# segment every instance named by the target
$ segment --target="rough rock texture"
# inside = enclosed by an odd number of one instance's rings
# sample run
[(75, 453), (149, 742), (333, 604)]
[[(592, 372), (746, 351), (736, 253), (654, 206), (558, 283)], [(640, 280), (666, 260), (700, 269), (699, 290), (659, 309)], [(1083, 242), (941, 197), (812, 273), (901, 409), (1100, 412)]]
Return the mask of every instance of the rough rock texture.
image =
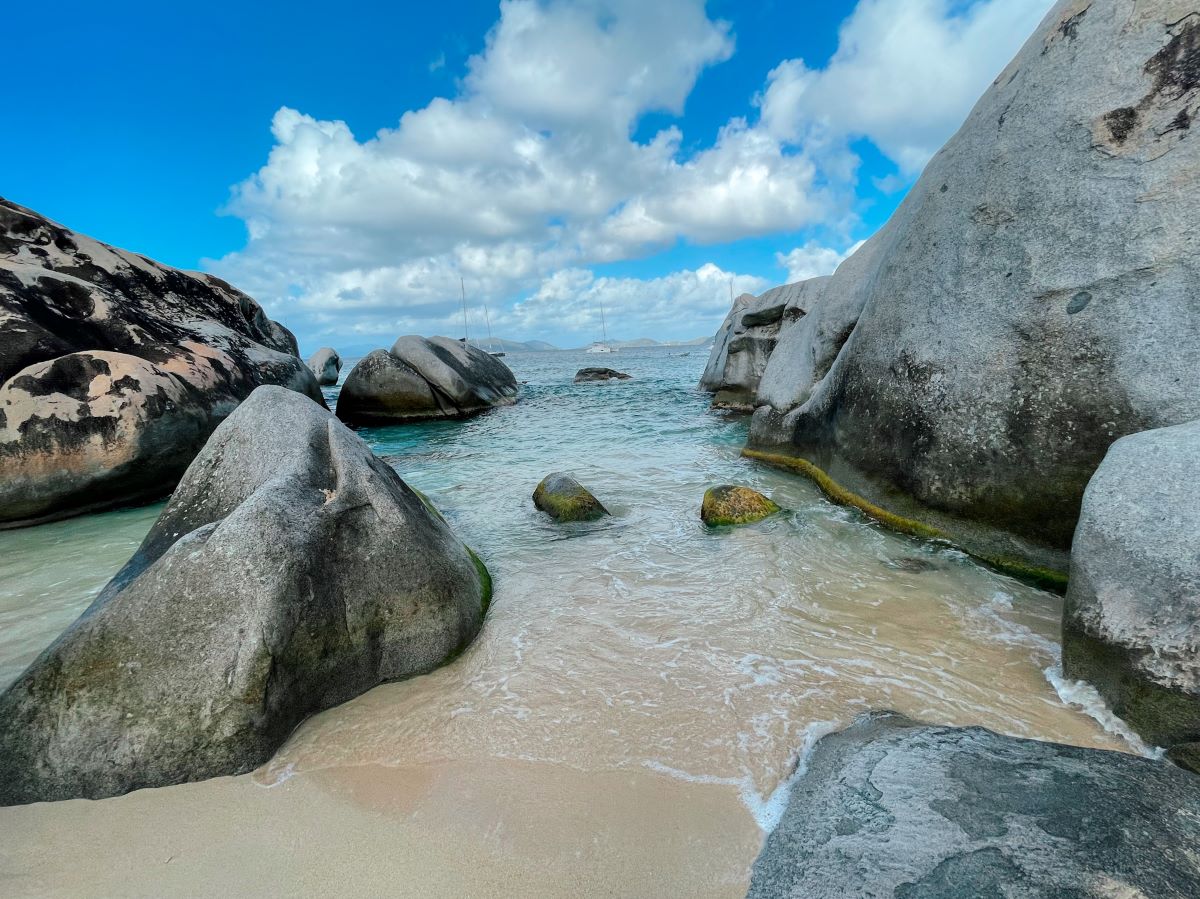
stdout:
[(307, 364), (319, 384), (323, 386), (336, 385), (342, 365), (342, 361), (337, 351), (329, 347), (322, 347), (310, 357)]
[(514, 402), (518, 389), (515, 377), (505, 364), (485, 351), (445, 337), (404, 336), (398, 339), (390, 350), (375, 350), (359, 361), (343, 383), (336, 410), (339, 419), (354, 424), (375, 424), (443, 418), (460, 418)]
[(540, 482), (533, 493), (533, 501), (536, 507), (559, 522), (580, 521), (592, 521), (609, 515), (608, 510), (585, 488), (569, 475), (562, 473), (552, 473)]
[(247, 771), (264, 762), (304, 717), (358, 695), (378, 683), (429, 671), (465, 647), (481, 626), (490, 588), (485, 568), (411, 489), (354, 434), (314, 401), (269, 385), (256, 390), (211, 436), (136, 554), (78, 620), (41, 654), (0, 699), (0, 804), (115, 795), (134, 789)]
[(0, 527), (31, 523), (167, 494), (218, 423), (259, 384), (280, 384), (324, 402), (312, 375), (297, 355), (294, 337), (281, 326), (268, 320), (256, 302), (213, 276), (176, 270), (70, 231), (25, 208), (0, 199)]
[(1114, 443), (1087, 487), (1072, 552), (1070, 577), (1063, 617), (1063, 664), (1066, 675), (1093, 683), (1116, 712), (1150, 742), (1161, 746), (1200, 741), (1200, 421), (1131, 435)]
[(740, 525), (756, 522), (766, 518), (780, 511), (780, 507), (771, 500), (756, 491), (743, 486), (721, 485), (707, 490), (703, 498), (700, 515), (703, 522), (711, 526)]
[(574, 383), (580, 383), (613, 380), (627, 380), (632, 378), (626, 373), (609, 368), (597, 367), (591, 367), (578, 370), (574, 378)]
[(804, 316), (810, 307), (812, 293), (804, 287), (804, 281), (771, 289), (758, 297), (747, 294), (738, 297), (716, 336), (700, 385), (701, 389), (715, 394), (713, 403), (715, 407), (749, 411), (753, 409), (756, 391), (782, 328)]
[(1067, 897), (1191, 897), (1200, 895), (1200, 863), (1193, 849), (1200, 837), (1200, 778), (1168, 764), (1123, 754), (1006, 737), (984, 729), (926, 726), (892, 713), (874, 713), (817, 743), (804, 774), (794, 784), (785, 814), (754, 865), (749, 896), (755, 899), (822, 899), (826, 897), (894, 897), (900, 899)]
[(888, 507), (894, 494), (917, 500), (920, 509), (950, 516), (942, 528), (955, 536), (964, 522), (981, 548), (1028, 559), (1047, 559), (1063, 570), (1085, 485), (1112, 441), (1128, 433), (1200, 418), (1200, 307), (1194, 286), (1200, 282), (1200, 143), (1190, 129), (1200, 103), (1200, 5), (1180, 0), (1061, 0), (976, 106), (958, 134), (936, 155), (890, 221), (822, 286), (816, 306), (782, 337), (762, 376), (750, 440), (751, 449), (799, 456), (841, 479), (840, 469), (863, 480), (853, 488), (874, 503)]

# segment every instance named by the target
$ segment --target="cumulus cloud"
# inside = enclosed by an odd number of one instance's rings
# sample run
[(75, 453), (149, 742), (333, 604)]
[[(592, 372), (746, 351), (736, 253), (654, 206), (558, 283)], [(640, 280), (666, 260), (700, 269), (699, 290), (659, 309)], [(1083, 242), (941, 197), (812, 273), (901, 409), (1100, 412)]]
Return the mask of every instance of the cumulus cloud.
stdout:
[[(1041, 0), (863, 0), (841, 30), (839, 50), (824, 70), (796, 58), (772, 65), (756, 109), (735, 111), (709, 145), (689, 151), (677, 126), (635, 139), (638, 123), (651, 111), (680, 115), (701, 71), (729, 59), (735, 48), (730, 24), (709, 18), (700, 0), (505, 0), (480, 52), (469, 60), (455, 97), (438, 97), (372, 136), (356, 136), (344, 122), (322, 120), (284, 106), (270, 123), (274, 146), (262, 168), (234, 188), (227, 210), (247, 222), (247, 247), (207, 266), (247, 290), (306, 337), (351, 332), (387, 340), (399, 330), (430, 332), (453, 325), (462, 277), (473, 301), (489, 303), (507, 336), (531, 337), (590, 326), (589, 309), (605, 296), (626, 313), (632, 334), (712, 330), (725, 313), (728, 275), (713, 265), (644, 280), (595, 277), (588, 266), (640, 257), (685, 242), (707, 245), (833, 224), (838, 231), (850, 217), (858, 162), (847, 141), (865, 135), (912, 172), (955, 126), (1047, 4)], [(825, 271), (838, 253), (809, 244), (777, 257), (789, 274)], [(738, 291), (770, 286), (756, 276), (740, 275)]]
[(838, 50), (825, 69), (812, 69), (801, 59), (786, 59), (772, 70), (760, 102), (763, 127), (780, 140), (821, 144), (849, 137), (867, 137), (907, 173), (916, 173), (963, 122), (970, 108), (1026, 40), (1054, 0), (862, 0), (840, 30)]
[(815, 277), (832, 274), (841, 262), (854, 253), (866, 241), (859, 241), (842, 252), (810, 241), (803, 246), (794, 249), (787, 253), (776, 253), (776, 263), (787, 271), (786, 284)]

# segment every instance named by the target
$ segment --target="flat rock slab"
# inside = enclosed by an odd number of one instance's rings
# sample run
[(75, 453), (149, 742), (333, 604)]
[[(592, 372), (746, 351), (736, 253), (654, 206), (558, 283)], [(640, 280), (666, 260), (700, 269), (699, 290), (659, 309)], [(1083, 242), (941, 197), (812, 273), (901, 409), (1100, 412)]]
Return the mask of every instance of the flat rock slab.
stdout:
[(899, 899), (950, 899), (960, 897), (1191, 897), (1200, 895), (1200, 861), (1194, 849), (1200, 839), (1200, 778), (1168, 763), (1117, 753), (1007, 737), (982, 729), (922, 725), (892, 712), (875, 712), (817, 743), (804, 774), (793, 785), (787, 810), (754, 865), (749, 896), (754, 899), (844, 897), (895, 897)]
[(629, 380), (632, 376), (626, 373), (609, 368), (599, 367), (590, 367), (579, 370), (574, 377), (574, 382), (577, 383), (612, 380)]

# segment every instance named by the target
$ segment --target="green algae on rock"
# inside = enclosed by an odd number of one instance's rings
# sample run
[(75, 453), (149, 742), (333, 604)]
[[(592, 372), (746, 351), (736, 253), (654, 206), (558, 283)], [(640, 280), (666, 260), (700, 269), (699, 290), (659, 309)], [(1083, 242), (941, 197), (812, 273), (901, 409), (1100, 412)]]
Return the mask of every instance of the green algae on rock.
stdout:
[(767, 497), (747, 487), (731, 485), (722, 485), (708, 489), (703, 499), (700, 514), (704, 523), (710, 526), (744, 525), (760, 521), (780, 511), (780, 507)]
[(586, 521), (595, 521), (610, 514), (606, 508), (585, 488), (569, 475), (555, 472), (549, 475), (539, 483), (533, 494), (533, 501), (536, 507), (559, 522)]

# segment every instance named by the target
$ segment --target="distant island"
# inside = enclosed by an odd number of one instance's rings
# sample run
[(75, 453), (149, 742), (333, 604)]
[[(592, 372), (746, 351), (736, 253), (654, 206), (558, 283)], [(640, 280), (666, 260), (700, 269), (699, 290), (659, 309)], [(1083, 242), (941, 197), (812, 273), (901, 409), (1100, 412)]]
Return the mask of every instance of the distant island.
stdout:
[[(498, 337), (493, 339), (471, 340), (472, 344), (493, 352), (533, 352), (575, 350), (581, 350), (585, 347), (560, 347), (545, 341), (535, 340), (522, 342)], [(660, 347), (695, 347), (707, 345), (713, 341), (713, 336), (704, 336), (685, 341), (659, 341), (649, 338), (641, 338), (623, 341), (608, 341), (609, 346), (619, 349), (626, 349)]]

